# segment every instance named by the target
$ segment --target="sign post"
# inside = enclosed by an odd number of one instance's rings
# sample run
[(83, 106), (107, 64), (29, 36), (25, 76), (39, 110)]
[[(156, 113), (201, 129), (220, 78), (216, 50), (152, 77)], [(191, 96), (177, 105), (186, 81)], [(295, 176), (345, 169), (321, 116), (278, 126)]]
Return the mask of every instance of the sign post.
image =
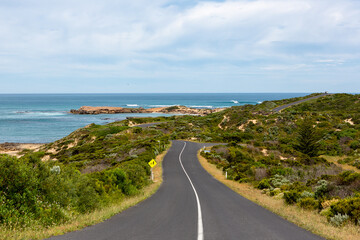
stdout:
[(153, 168), (157, 163), (153, 158), (152, 160), (148, 162), (148, 163), (151, 168), (151, 180), (153, 181), (154, 180), (153, 169)]

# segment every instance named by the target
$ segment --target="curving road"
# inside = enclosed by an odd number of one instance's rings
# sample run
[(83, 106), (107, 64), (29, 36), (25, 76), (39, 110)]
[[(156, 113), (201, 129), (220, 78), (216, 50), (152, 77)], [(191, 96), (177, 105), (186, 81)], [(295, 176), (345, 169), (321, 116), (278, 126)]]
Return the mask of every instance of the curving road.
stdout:
[(282, 110), (291, 106), (299, 104), (313, 99), (319, 98), (324, 96), (329, 95), (329, 93), (326, 93), (322, 94), (315, 96), (304, 99), (294, 102), (284, 105), (277, 107), (273, 109), (271, 110), (275, 112), (280, 112)]
[(317, 240), (321, 238), (289, 222), (261, 207), (242, 197), (215, 179), (204, 170), (197, 159), (197, 151), (204, 145), (208, 146), (211, 144), (204, 144), (180, 141), (174, 141), (163, 162), (164, 176), (164, 182), (157, 192), (151, 197), (138, 205), (128, 209), (104, 222), (75, 232), (51, 238), (53, 239), (90, 240), (112, 239), (123, 240), (214, 240), (243, 239), (247, 240), (256, 239), (266, 239)]

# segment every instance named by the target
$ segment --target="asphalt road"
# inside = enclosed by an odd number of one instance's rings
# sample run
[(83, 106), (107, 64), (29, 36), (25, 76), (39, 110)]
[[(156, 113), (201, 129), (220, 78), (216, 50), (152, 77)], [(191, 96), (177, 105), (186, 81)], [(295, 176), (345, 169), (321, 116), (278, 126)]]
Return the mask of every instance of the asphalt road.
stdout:
[(258, 239), (316, 240), (321, 238), (289, 222), (261, 207), (242, 197), (215, 179), (204, 170), (197, 159), (197, 151), (205, 145), (211, 145), (179, 141), (174, 141), (163, 162), (164, 176), (164, 182), (154, 195), (136, 206), (132, 207), (104, 222), (84, 229), (61, 236), (50, 238), (54, 239), (89, 240), (115, 239), (134, 240), (214, 240), (243, 239), (247, 240)]
[(144, 128), (153, 126), (158, 125), (162, 123), (166, 123), (164, 122), (154, 122), (152, 123), (148, 123), (136, 125), (133, 127), (139, 127)]
[(330, 94), (326, 93), (323, 93), (325, 94), (318, 95), (313, 97), (311, 97), (304, 99), (294, 102), (284, 105), (274, 108), (272, 111), (276, 112), (280, 112), (282, 110), (291, 106), (296, 105), (300, 103), (302, 103), (310, 100), (313, 99), (319, 98)]

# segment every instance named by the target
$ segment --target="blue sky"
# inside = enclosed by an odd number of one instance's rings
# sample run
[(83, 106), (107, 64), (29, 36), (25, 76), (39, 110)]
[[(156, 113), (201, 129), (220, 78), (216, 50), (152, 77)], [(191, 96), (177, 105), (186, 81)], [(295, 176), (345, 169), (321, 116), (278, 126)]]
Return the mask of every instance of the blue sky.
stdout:
[(39, 93), (174, 92), (316, 92), (320, 91), (341, 92), (360, 92), (360, 0), (266, 0), (200, 1), (135, 0), (131, 1), (96, 0), (25, 0), (0, 0), (0, 93)]

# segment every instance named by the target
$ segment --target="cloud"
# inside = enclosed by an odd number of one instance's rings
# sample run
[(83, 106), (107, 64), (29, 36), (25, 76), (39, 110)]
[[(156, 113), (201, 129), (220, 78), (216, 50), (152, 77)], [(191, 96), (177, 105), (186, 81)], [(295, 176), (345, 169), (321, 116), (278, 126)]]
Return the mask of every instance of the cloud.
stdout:
[[(276, 0), (202, 1), (174, 1), (162, 0), (110, 1), (80, 0), (76, 1), (34, 0), (25, 1), (13, 0), (1, 0), (0, 8), (0, 76), (11, 76), (15, 78), (36, 80), (37, 76), (51, 80), (60, 77), (67, 79), (96, 77), (125, 79), (133, 77), (145, 81), (149, 75), (160, 84), (170, 79), (191, 79), (192, 73), (196, 72), (196, 81), (203, 81), (213, 77), (210, 70), (215, 71), (218, 78), (227, 77), (229, 82), (249, 77), (260, 81), (260, 78), (273, 79), (277, 76), (268, 76), (269, 71), (283, 72), (282, 77), (290, 77), (299, 82), (298, 72), (302, 69), (314, 75), (313, 82), (319, 75), (326, 79), (330, 68), (338, 73), (352, 71), (354, 78), (359, 78), (357, 68), (360, 57), (360, 2), (353, 0), (317, 0)], [(350, 78), (347, 85), (354, 84)], [(268, 80), (264, 80), (264, 85), (269, 84)]]

